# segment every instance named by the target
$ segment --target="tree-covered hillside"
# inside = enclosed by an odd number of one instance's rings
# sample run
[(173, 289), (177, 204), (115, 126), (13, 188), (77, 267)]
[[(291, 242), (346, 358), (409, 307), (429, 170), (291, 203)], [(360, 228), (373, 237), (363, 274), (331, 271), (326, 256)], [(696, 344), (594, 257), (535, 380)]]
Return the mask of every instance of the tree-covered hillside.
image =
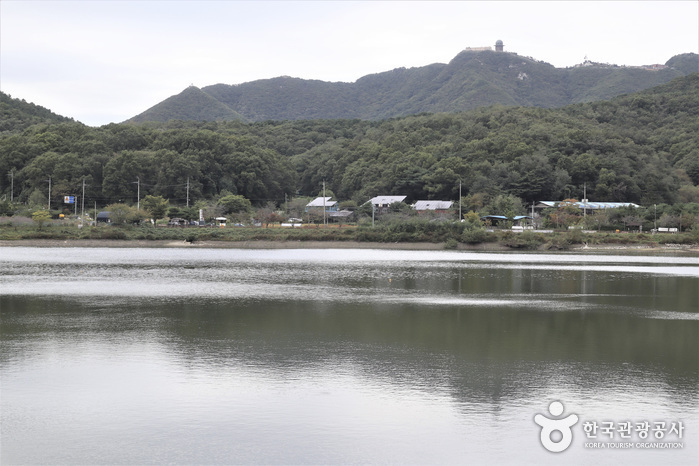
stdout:
[(17, 99), (13, 99), (10, 95), (0, 92), (0, 134), (27, 128), (32, 125), (40, 123), (55, 123), (72, 121), (72, 119), (58, 115), (43, 107)]
[[(242, 116), (233, 110), (224, 103), (216, 99), (209, 94), (194, 86), (190, 86), (178, 95), (169, 98), (148, 110), (149, 120), (154, 121), (182, 120), (205, 121), (218, 121), (245, 120)], [(136, 121), (140, 117), (135, 117)]]
[(352, 119), (377, 120), (423, 113), (460, 112), (492, 105), (556, 108), (571, 104), (609, 99), (622, 94), (635, 92), (665, 83), (675, 78), (699, 71), (699, 55), (683, 54), (669, 59), (666, 68), (655, 70), (590, 63), (577, 67), (560, 69), (546, 63), (512, 53), (468, 50), (460, 53), (449, 63), (407, 69), (403, 68), (362, 77), (354, 83), (335, 83), (287, 77), (260, 80), (236, 85), (217, 84), (200, 89), (190, 88), (132, 118), (128, 122), (165, 121), (173, 119), (211, 121), (244, 119), (248, 121), (330, 119)]
[(81, 193), (83, 179), (86, 184), (86, 203), (104, 205), (116, 202), (136, 203), (138, 187), (141, 195), (162, 195), (174, 205), (185, 203), (188, 181), (190, 202), (233, 194), (242, 195), (257, 205), (283, 202), (286, 196), (318, 195), (324, 180), (338, 200), (360, 204), (377, 195), (407, 195), (410, 202), (419, 199), (456, 200), (461, 182), (463, 195), (475, 203), (502, 194), (512, 194), (525, 202), (582, 197), (584, 186), (591, 201), (627, 201), (641, 204), (699, 202), (699, 72), (655, 88), (606, 101), (578, 104), (558, 109), (495, 106), (457, 113), (426, 114), (378, 121), (351, 119), (246, 123), (238, 121), (113, 124), (94, 129), (75, 122), (35, 125), (25, 128), (21, 122), (0, 137), (0, 195), (10, 197), (10, 172), (14, 181), (14, 200), (45, 203), (50, 176), (54, 201), (57, 205), (64, 195)]

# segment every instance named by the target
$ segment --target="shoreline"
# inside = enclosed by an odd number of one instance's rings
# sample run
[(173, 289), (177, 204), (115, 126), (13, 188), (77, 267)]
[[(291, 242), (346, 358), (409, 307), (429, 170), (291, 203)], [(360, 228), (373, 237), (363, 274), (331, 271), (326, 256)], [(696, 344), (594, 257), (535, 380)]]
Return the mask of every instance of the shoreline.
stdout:
[[(397, 250), (446, 250), (444, 243), (428, 243), (414, 242), (396, 243), (341, 241), (270, 241), (266, 240), (248, 241), (201, 241), (193, 242), (166, 240), (115, 240), (93, 239), (64, 240), (40, 239), (21, 239), (19, 240), (0, 240), (0, 248), (9, 247), (58, 248), (165, 248), (226, 249), (374, 249)], [(450, 250), (465, 251), (510, 252), (544, 252), (548, 253), (573, 252), (649, 252), (686, 253), (699, 255), (699, 247), (695, 245), (670, 244), (662, 246), (650, 246), (634, 244), (626, 245), (621, 244), (577, 245), (565, 250), (523, 250), (509, 247), (499, 243), (480, 243), (475, 245), (459, 244), (457, 248)]]

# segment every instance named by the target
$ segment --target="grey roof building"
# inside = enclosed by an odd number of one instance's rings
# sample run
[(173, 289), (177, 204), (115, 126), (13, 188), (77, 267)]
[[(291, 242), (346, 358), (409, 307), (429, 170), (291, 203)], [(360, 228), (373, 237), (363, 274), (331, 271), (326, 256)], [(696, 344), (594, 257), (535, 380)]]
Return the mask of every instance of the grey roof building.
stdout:
[[(634, 203), (618, 202), (589, 202), (585, 203), (581, 202), (576, 202), (571, 204), (581, 209), (597, 210), (624, 207), (632, 207), (637, 208), (640, 206)], [(549, 208), (556, 207), (563, 201), (538, 201), (534, 208)]]
[(426, 200), (419, 200), (421, 201), (416, 201), (413, 207), (416, 211), (445, 211), (451, 209), (453, 205), (453, 201)]

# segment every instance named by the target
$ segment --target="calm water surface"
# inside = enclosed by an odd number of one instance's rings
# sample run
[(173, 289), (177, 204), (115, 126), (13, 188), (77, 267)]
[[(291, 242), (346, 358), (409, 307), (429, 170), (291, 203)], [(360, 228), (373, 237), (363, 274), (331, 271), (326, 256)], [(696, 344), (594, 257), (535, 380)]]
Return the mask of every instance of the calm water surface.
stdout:
[[(691, 464), (699, 457), (699, 259), (691, 257), (612, 255), (471, 253), (420, 251), (48, 248), (0, 248), (0, 463), (5, 464), (302, 464), (355, 463), (384, 464), (560, 463)], [(550, 453), (542, 446), (535, 414), (558, 419), (576, 413), (572, 445), (562, 453)], [(589, 438), (582, 425), (613, 423), (614, 437), (598, 431), (596, 440)], [(652, 426), (645, 441), (635, 428), (623, 439), (622, 422)], [(566, 410), (557, 418), (547, 411), (551, 401), (562, 401)], [(666, 422), (662, 440), (652, 431), (656, 422)], [(683, 426), (682, 436), (669, 430), (672, 424)], [(593, 442), (607, 444), (607, 448), (591, 448)]]

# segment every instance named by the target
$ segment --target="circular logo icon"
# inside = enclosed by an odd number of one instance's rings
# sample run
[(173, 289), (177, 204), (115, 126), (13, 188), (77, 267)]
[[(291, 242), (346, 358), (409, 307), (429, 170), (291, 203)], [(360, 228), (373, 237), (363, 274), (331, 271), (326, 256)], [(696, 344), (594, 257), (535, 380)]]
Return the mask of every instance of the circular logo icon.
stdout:
[[(548, 451), (556, 453), (562, 452), (568, 448), (572, 441), (572, 432), (571, 427), (578, 422), (578, 416), (574, 414), (570, 414), (566, 417), (555, 419), (562, 415), (564, 411), (563, 403), (554, 400), (549, 406), (548, 412), (554, 417), (553, 419), (538, 413), (533, 420), (541, 427), (540, 440), (542, 444)], [(551, 436), (555, 431), (560, 432), (561, 436), (560, 440), (556, 441), (552, 440)]]

